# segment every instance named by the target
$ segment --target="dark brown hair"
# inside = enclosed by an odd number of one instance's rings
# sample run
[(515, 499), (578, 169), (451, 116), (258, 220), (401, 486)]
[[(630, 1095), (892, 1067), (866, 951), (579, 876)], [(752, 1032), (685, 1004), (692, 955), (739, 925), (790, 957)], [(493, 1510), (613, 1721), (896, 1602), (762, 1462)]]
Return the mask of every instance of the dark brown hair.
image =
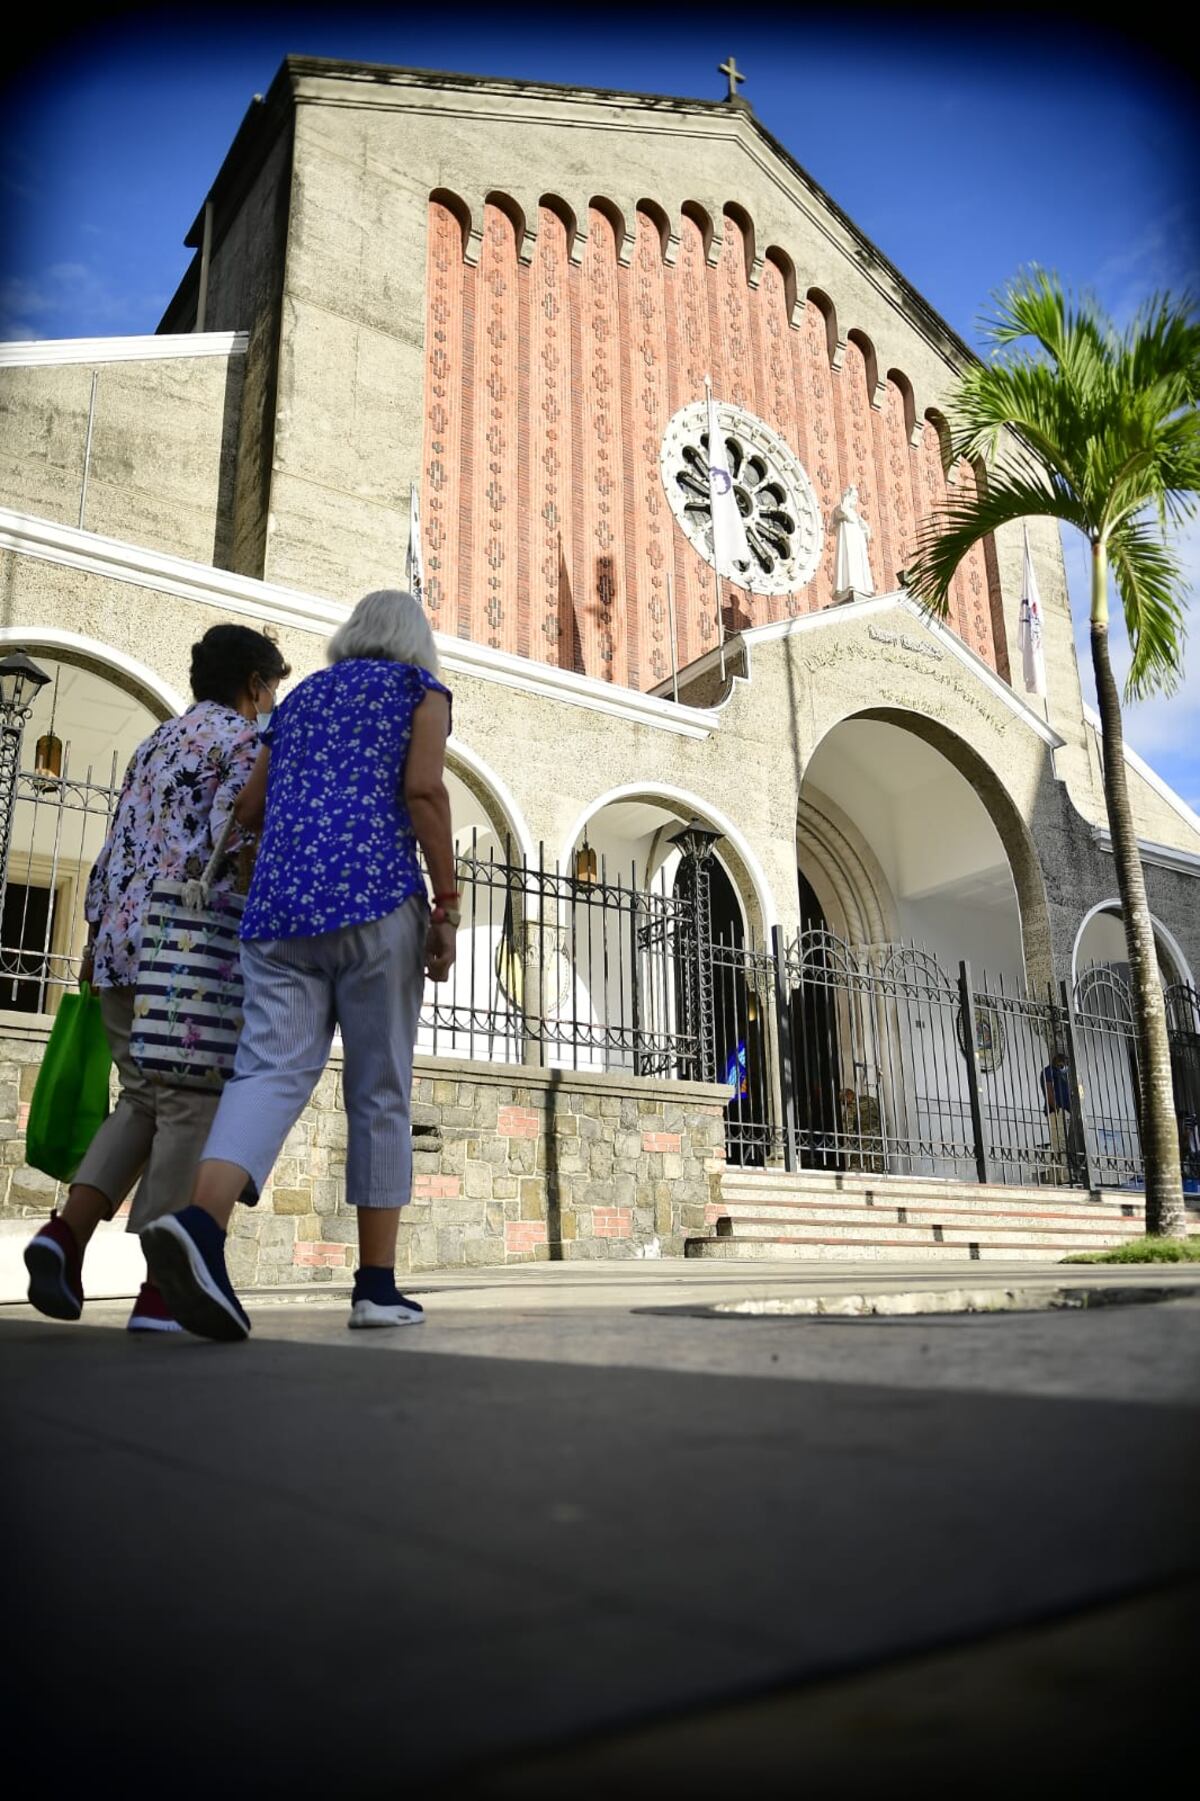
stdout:
[(284, 679), (291, 672), (276, 644), (263, 634), (245, 626), (230, 623), (214, 626), (192, 647), (190, 680), (194, 699), (214, 701), (232, 708), (255, 674), (267, 681)]

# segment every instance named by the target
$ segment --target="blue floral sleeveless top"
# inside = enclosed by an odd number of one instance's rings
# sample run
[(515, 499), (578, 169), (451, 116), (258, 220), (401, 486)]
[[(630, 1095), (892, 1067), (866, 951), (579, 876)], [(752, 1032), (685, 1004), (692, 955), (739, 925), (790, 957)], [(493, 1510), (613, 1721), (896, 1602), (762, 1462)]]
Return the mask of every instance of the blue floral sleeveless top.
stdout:
[(261, 740), (271, 748), (264, 830), (240, 932), (243, 939), (274, 939), (310, 936), (386, 916), (413, 895), (425, 892), (414, 832), (403, 800), (403, 779), (415, 709), (430, 691), (451, 695), (431, 674), (414, 665), (374, 659), (349, 659), (309, 675), (278, 706)]

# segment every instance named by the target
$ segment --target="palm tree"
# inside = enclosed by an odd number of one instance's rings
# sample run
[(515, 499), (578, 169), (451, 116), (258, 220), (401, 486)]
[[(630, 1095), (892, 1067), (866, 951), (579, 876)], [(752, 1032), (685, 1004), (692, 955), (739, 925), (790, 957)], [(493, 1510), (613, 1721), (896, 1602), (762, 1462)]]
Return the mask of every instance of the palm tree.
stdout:
[(1074, 301), (1051, 275), (1035, 270), (1010, 284), (984, 328), (994, 353), (960, 377), (949, 403), (954, 455), (985, 462), (988, 479), (923, 522), (905, 585), (934, 615), (945, 616), (953, 574), (971, 546), (1004, 524), (1034, 515), (1066, 521), (1085, 535), (1091, 547), (1091, 648), (1102, 734), (1105, 797), (1129, 959), (1141, 1080), (1139, 1105), (1146, 1187), (1146, 1222), (1149, 1233), (1182, 1236), (1185, 1220), (1166, 1020), (1153, 931), (1128, 794), (1120, 703), (1109, 652), (1109, 570), (1122, 604), (1132, 656), (1125, 698), (1174, 689), (1181, 675), (1184, 638), (1182, 574), (1167, 531), (1195, 514), (1200, 483), (1200, 323), (1191, 305), (1155, 296), (1122, 333), (1092, 300)]

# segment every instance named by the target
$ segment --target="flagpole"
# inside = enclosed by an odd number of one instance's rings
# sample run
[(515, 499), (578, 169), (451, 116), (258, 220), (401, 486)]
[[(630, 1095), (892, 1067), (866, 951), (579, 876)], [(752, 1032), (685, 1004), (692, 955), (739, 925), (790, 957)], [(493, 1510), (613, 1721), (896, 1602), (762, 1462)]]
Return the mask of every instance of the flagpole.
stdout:
[[(714, 579), (716, 618), (718, 641), (720, 676), (723, 682), (726, 677), (725, 643), (721, 596), (721, 580), (716, 551), (716, 524), (714, 516), (713, 523), (714, 549)], [(704, 378), (706, 393), (706, 402), (711, 406), (712, 394), (711, 378), (706, 374)], [(710, 444), (709, 449), (710, 466), (715, 447)]]
[(673, 698), (677, 705), (679, 700), (676, 629), (676, 620), (672, 572), (668, 570), (666, 577), (670, 643)]

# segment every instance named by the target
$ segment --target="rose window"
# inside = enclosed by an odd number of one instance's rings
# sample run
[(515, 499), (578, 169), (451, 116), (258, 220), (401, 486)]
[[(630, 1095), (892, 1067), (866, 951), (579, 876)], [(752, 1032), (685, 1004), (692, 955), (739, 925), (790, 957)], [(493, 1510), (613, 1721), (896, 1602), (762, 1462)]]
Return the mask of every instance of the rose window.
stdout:
[[(731, 403), (717, 402), (716, 411), (751, 558), (731, 579), (751, 591), (769, 594), (790, 593), (808, 584), (817, 567), (824, 535), (818, 502), (806, 472), (786, 442), (762, 420)], [(709, 483), (708, 407), (702, 400), (682, 408), (668, 423), (659, 459), (664, 487), (676, 519), (698, 553), (711, 564), (714, 560)]]

